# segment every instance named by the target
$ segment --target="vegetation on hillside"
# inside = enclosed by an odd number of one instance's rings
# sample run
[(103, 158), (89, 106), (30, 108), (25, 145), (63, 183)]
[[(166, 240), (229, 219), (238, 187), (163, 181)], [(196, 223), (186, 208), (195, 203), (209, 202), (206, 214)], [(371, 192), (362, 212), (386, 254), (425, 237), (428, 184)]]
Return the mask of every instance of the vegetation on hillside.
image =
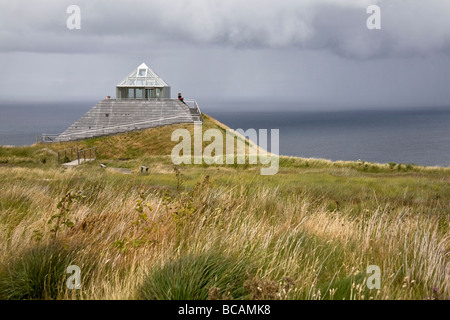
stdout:
[[(168, 155), (175, 143), (169, 140), (174, 126), (76, 142), (15, 148), (0, 148), (0, 298), (5, 299), (446, 299), (450, 297), (449, 262), (450, 168), (428, 168), (403, 164), (377, 164), (363, 162), (332, 162), (324, 160), (281, 157), (279, 174), (261, 177), (258, 165), (186, 165), (174, 167)], [(82, 147), (99, 146), (99, 160), (68, 169), (61, 167), (56, 160), (56, 150), (75, 145)], [(66, 269), (70, 264), (81, 268), (81, 289), (68, 289)], [(381, 289), (368, 289), (366, 268), (375, 264), (381, 269)], [(204, 129), (219, 126), (210, 119), (206, 119)], [(113, 167), (130, 169), (131, 175), (109, 169)], [(147, 173), (139, 173), (141, 164), (150, 168)]]

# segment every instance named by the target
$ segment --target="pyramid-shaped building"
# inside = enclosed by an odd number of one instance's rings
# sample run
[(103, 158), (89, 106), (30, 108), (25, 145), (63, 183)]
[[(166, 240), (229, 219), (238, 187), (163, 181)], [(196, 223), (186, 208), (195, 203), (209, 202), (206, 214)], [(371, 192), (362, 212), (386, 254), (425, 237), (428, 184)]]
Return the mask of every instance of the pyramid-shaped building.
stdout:
[(143, 63), (116, 86), (116, 97), (119, 99), (133, 99), (166, 98), (170, 99), (170, 86), (152, 70), (144, 63)]
[(171, 99), (170, 86), (143, 62), (116, 86), (116, 99), (107, 98), (99, 102), (90, 110), (61, 134), (55, 138), (43, 137), (43, 141), (69, 141), (89, 138), (154, 127), (172, 124), (202, 122), (202, 115), (195, 100), (187, 100)]

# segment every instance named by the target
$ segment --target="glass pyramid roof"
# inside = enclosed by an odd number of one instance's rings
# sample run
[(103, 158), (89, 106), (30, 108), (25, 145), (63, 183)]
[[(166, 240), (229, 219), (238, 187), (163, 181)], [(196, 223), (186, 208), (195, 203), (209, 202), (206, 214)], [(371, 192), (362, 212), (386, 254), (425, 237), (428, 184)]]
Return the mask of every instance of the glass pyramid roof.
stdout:
[(116, 87), (168, 87), (169, 85), (162, 79), (151, 69), (144, 63), (139, 66), (123, 80)]

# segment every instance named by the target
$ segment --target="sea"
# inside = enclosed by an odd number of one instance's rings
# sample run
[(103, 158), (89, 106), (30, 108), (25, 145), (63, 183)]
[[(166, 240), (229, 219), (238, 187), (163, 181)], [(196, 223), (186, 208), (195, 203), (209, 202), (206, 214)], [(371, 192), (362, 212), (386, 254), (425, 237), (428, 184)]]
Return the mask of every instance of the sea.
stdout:
[[(306, 110), (302, 104), (297, 102), (286, 102), (279, 108), (275, 103), (248, 101), (228, 101), (212, 100), (199, 103), (202, 111), (233, 129), (257, 129), (279, 129), (279, 154), (309, 158), (321, 158), (335, 161), (340, 160), (362, 161), (380, 163), (387, 163), (391, 162), (432, 166), (450, 166), (450, 107), (378, 108), (354, 108), (349, 110), (330, 107), (317, 110), (310, 108)], [(85, 101), (83, 102), (0, 102), (0, 145), (11, 145), (18, 146), (34, 144), (42, 133), (52, 134), (62, 132), (92, 107), (97, 101)]]

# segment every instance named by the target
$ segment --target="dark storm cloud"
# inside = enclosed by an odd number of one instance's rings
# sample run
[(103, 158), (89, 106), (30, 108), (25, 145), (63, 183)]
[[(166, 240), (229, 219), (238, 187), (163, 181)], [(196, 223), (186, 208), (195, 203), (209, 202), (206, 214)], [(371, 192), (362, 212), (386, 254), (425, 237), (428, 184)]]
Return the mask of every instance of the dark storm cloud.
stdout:
[[(392, 0), (350, 0), (344, 1), (322, 0), (287, 1), (249, 0), (244, 1), (232, 0), (225, 1), (205, 0), (181, 1), (177, 0), (153, 1), (108, 1), (104, 0), (90, 1), (5, 1), (0, 2), (0, 50), (4, 52), (17, 51), (71, 53), (102, 53), (112, 51), (145, 50), (160, 46), (188, 46), (209, 45), (242, 48), (266, 48), (327, 50), (341, 56), (364, 59), (381, 57), (425, 55), (440, 53), (448, 54), (450, 50), (450, 0), (412, 0), (408, 1)], [(66, 28), (66, 7), (75, 3), (81, 7), (82, 27), (80, 31), (71, 31)], [(372, 4), (378, 4), (382, 10), (382, 29), (374, 31), (366, 28), (367, 13), (366, 8)]]
[[(100, 99), (107, 95), (114, 95), (115, 85), (142, 62), (146, 62), (172, 86), (172, 92), (182, 92), (185, 97), (210, 97), (262, 99), (276, 97), (299, 101), (298, 108), (316, 107), (317, 100), (332, 109), (338, 106), (375, 106), (450, 105), (450, 18), (450, 0), (270, 0), (167, 0), (161, 1), (113, 0), (0, 0), (0, 100), (61, 100)], [(81, 7), (81, 30), (68, 30), (66, 26), (67, 7), (73, 3)], [(381, 30), (367, 30), (367, 6), (377, 3), (381, 8)]]

